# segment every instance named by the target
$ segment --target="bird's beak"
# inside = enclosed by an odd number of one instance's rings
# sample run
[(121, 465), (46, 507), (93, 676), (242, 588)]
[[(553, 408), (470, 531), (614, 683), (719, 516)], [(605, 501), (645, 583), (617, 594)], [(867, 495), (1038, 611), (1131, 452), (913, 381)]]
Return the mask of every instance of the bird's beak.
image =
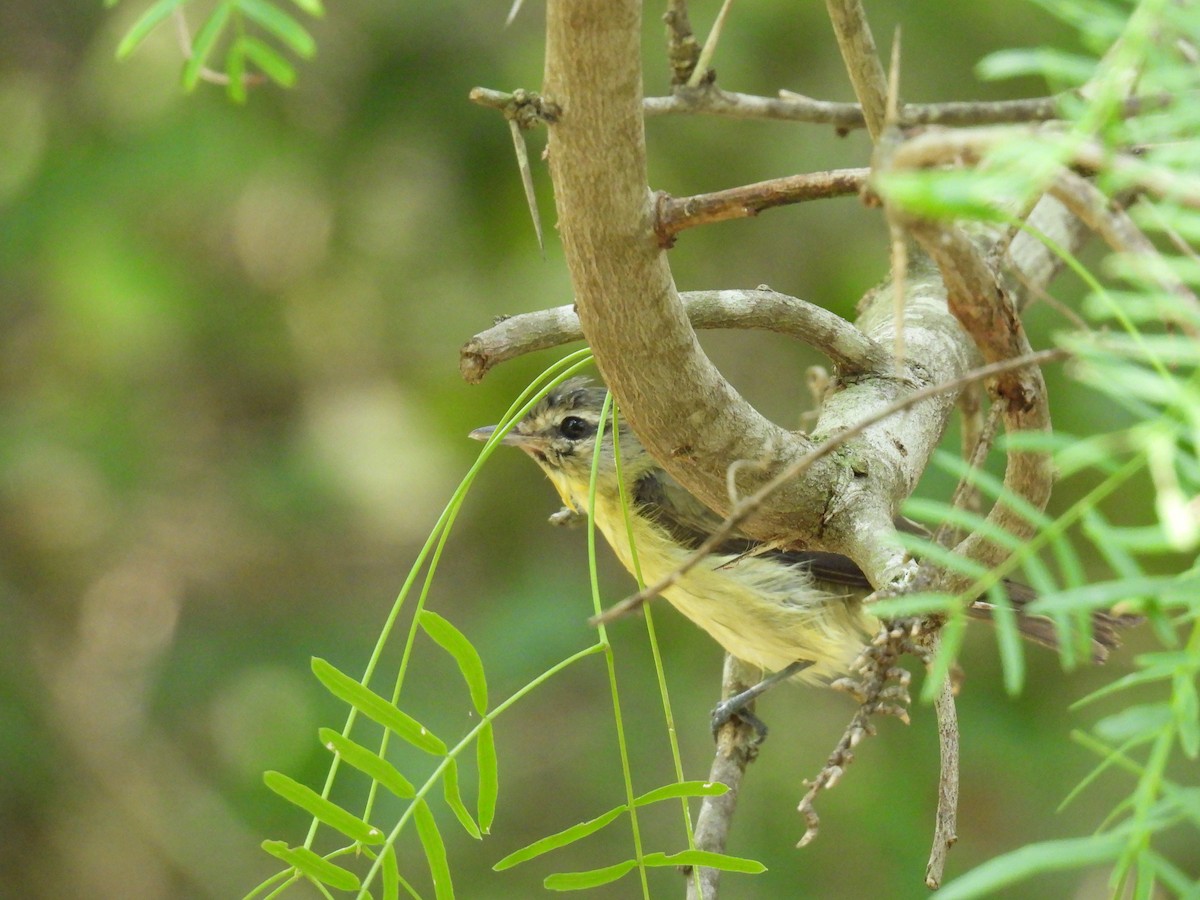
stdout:
[[(510, 446), (525, 448), (530, 444), (531, 440), (530, 436), (522, 435), (514, 431), (510, 431), (501, 439), (501, 443)], [(496, 431), (496, 425), (489, 425), (474, 430), (468, 434), (468, 438), (483, 442), (488, 441)]]

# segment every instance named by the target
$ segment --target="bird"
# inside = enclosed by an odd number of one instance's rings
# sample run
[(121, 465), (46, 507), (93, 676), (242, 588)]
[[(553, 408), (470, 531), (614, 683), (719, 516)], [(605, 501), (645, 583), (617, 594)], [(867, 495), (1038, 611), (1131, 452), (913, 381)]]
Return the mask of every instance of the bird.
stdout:
[[(780, 679), (827, 685), (846, 675), (882, 624), (863, 601), (873, 586), (852, 559), (832, 552), (770, 548), (737, 532), (661, 592), (672, 606), (710, 635), (725, 651), (768, 675), (742, 699), (719, 708), (713, 727), (741, 712), (750, 699)], [(619, 416), (615, 429), (619, 444), (619, 474), (612, 422), (605, 422), (597, 467), (593, 520), (624, 568), (650, 585), (677, 569), (722, 522), (722, 518), (688, 492), (659, 465)], [(587, 514), (594, 453), (607, 389), (584, 378), (571, 378), (550, 389), (500, 441), (523, 451), (545, 472), (565, 506), (551, 521)], [(1053, 621), (1020, 612), (1035, 594), (1023, 585), (1005, 581), (1005, 589), (1017, 615), (1021, 635), (1041, 645), (1058, 646)], [(1131, 617), (1093, 614), (1092, 657), (1100, 663), (1119, 642), (1118, 631)], [(986, 619), (992, 606), (981, 599), (967, 608), (970, 615)], [(496, 432), (496, 425), (472, 430), (469, 437), (486, 442)], [(622, 494), (631, 508), (628, 529)]]

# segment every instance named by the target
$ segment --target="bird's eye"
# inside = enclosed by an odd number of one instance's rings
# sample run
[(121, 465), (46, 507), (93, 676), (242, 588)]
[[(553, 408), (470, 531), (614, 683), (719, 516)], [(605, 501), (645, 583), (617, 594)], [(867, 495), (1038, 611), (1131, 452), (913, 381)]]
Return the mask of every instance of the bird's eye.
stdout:
[(559, 431), (562, 436), (570, 440), (578, 440), (590, 434), (593, 430), (592, 426), (585, 420), (576, 416), (568, 416), (562, 420), (559, 426)]

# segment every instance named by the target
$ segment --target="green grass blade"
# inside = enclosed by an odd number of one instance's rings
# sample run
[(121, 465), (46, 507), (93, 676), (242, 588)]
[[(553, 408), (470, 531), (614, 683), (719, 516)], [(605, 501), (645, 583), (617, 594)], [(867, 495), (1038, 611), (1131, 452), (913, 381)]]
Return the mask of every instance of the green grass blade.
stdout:
[(599, 816), (538, 840), (508, 855), (493, 865), (493, 870), (501, 871), (560, 847), (565, 846), (593, 833), (609, 824), (627, 811), (627, 807), (623, 805), (606, 812)]
[(480, 828), (485, 834), (490, 833), (490, 829), (495, 817), (498, 798), (498, 760), (495, 747), (494, 731), (491, 722), (485, 722), (476, 739), (476, 755), (478, 775), (478, 790), (477, 813)]
[(352, 767), (364, 773), (401, 799), (412, 799), (415, 795), (415, 788), (392, 764), (374, 752), (328, 728), (320, 728), (319, 739), (327, 748), (336, 753)]
[(423, 798), (416, 801), (414, 812), (414, 823), (428, 863), (435, 890), (435, 896), (440, 900), (453, 900), (454, 892), (444, 843), (432, 812)]
[(453, 758), (448, 758), (442, 777), (444, 796), (446, 802), (466, 831), (476, 839), (481, 839), (481, 832), (462, 800), (459, 783), (457, 761)]
[(133, 25), (118, 45), (116, 52), (116, 59), (123, 59), (130, 55), (155, 28), (187, 0), (156, 0)]
[(293, 867), (302, 874), (318, 882), (340, 890), (348, 891), (359, 890), (361, 883), (355, 874), (330, 862), (307, 848), (301, 847), (289, 847), (285, 842), (266, 840), (261, 845), (263, 850)]
[(484, 667), (480, 656), (476, 649), (460, 630), (443, 617), (428, 610), (423, 610), (420, 617), (421, 626), (428, 636), (449, 653), (456, 663), (468, 687), (475, 709), (481, 716), (486, 714), (488, 707), (488, 694)]
[(415, 747), (433, 755), (444, 756), (448, 747), (426, 728), (385, 699), (335, 667), (324, 659), (313, 657), (311, 670), (330, 692), (369, 718), (387, 728)]
[(289, 14), (266, 0), (239, 0), (238, 5), (241, 12), (249, 19), (277, 38), (299, 56), (307, 59), (316, 53), (315, 41), (304, 27)]
[(358, 842), (370, 845), (383, 843), (384, 833), (316, 793), (311, 789), (280, 772), (268, 770), (263, 777), (266, 786), (284, 799), (304, 810), (321, 822)]
[(564, 891), (584, 890), (608, 884), (620, 879), (637, 865), (636, 859), (609, 866), (585, 871), (552, 874), (542, 882), (547, 890)]

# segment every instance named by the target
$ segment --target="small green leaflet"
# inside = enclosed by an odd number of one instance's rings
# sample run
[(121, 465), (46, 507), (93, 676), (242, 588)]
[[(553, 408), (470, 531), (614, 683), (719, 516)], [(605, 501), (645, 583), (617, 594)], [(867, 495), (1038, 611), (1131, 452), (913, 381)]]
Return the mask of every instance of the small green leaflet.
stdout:
[(323, 823), (356, 841), (366, 844), (379, 844), (384, 842), (384, 834), (378, 829), (321, 796), (306, 786), (277, 771), (266, 771), (263, 777), (267, 787), (285, 799), (304, 810)]
[(328, 728), (321, 728), (318, 733), (322, 744), (337, 754), (350, 765), (367, 775), (401, 799), (411, 799), (415, 794), (414, 786), (389, 762), (370, 750)]
[(374, 721), (384, 726), (417, 748), (434, 755), (446, 755), (447, 745), (418, 722), (399, 710), (396, 706), (341, 671), (324, 659), (314, 657), (312, 661), (312, 671), (331, 693)]
[(266, 840), (261, 845), (263, 850), (293, 867), (309, 878), (336, 889), (347, 891), (359, 890), (361, 883), (355, 874), (332, 863), (308, 849), (303, 847), (290, 848), (285, 842)]
[(452, 656), (457, 664), (466, 682), (476, 711), (481, 715), (485, 715), (488, 708), (488, 694), (483, 664), (478, 652), (462, 632), (444, 618), (428, 610), (423, 610), (420, 616), (420, 624), (427, 635)]
[(431, 810), (424, 799), (418, 799), (414, 808), (414, 819), (416, 828), (427, 859), (435, 890), (435, 896), (440, 900), (452, 900), (454, 894), (445, 846)]

